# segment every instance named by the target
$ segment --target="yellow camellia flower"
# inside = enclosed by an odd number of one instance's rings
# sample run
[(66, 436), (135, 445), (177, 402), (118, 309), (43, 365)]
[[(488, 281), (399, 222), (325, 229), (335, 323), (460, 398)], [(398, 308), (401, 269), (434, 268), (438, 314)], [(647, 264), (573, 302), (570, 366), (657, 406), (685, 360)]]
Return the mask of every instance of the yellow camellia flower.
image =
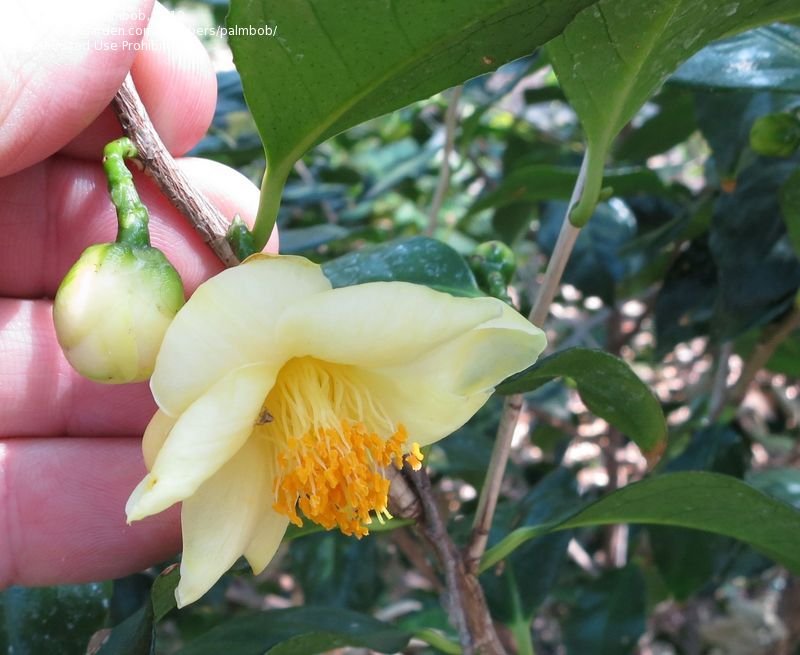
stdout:
[(299, 514), (327, 528), (339, 527), (345, 534), (365, 535), (372, 516), (387, 515), (388, 482), (382, 473), (388, 465), (402, 466), (404, 453), (411, 464), (419, 466), (419, 447), (439, 440), (465, 423), (487, 400), (498, 382), (533, 363), (546, 344), (543, 333), (501, 301), (491, 298), (458, 298), (417, 285), (399, 282), (372, 283), (333, 290), (320, 267), (298, 256), (256, 256), (201, 285), (169, 326), (150, 385), (159, 408), (144, 434), (143, 451), (149, 473), (132, 493), (126, 508), (129, 521), (139, 520), (182, 501), (183, 556), (177, 598), (180, 607), (198, 599), (243, 554), (257, 574), (264, 569), (274, 555), (289, 522), (303, 524)]

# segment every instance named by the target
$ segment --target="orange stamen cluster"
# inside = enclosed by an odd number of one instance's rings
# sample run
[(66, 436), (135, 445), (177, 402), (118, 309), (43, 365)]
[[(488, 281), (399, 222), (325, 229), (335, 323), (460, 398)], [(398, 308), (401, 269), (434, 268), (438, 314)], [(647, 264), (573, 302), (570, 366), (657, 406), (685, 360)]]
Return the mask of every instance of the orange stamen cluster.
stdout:
[[(288, 437), (286, 447), (277, 454), (276, 499), (273, 508), (299, 527), (303, 524), (297, 512), (298, 507), (308, 519), (328, 529), (338, 527), (345, 535), (366, 536), (373, 511), (380, 522), (391, 517), (387, 509), (389, 484), (381, 470), (390, 465), (401, 468), (403, 461), (403, 451), (407, 438), (406, 429), (401, 424), (390, 438), (384, 439), (369, 430), (361, 423), (353, 423), (343, 420), (339, 427), (314, 427), (301, 437)], [(409, 463), (417, 468), (422, 457), (418, 445), (414, 443), (411, 454), (407, 456)]]

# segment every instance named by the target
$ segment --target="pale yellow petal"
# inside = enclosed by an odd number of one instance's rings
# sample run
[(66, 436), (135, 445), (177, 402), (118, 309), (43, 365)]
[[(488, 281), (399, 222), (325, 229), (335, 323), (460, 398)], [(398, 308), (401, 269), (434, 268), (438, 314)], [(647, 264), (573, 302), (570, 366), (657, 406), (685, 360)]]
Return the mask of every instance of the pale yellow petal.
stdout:
[(170, 417), (158, 410), (151, 419), (144, 433), (142, 443), (143, 458), (148, 471), (151, 470), (156, 457), (169, 433), (177, 421), (177, 419)]
[(271, 561), (280, 545), (288, 525), (288, 519), (283, 515), (277, 513), (271, 507), (273, 498), (269, 496), (268, 501), (263, 508), (251, 541), (243, 553), (255, 574), (261, 573)]
[(504, 303), (496, 301), (501, 310), (501, 315), (466, 332), (430, 351), (420, 358), (401, 365), (371, 371), (363, 370), (358, 373), (372, 392), (375, 400), (393, 420), (404, 425), (408, 431), (410, 440), (425, 445), (446, 436), (463, 425), (488, 399), (496, 386), (509, 376), (533, 364), (546, 345), (544, 333)]
[(416, 442), (423, 446), (434, 442), (450, 434), (466, 423), (485, 403), (491, 395), (491, 391), (480, 392), (467, 395), (455, 394), (423, 379), (413, 380), (411, 384), (407, 378), (398, 379), (368, 371), (362, 371), (358, 378), (371, 389), (375, 399), (396, 425), (401, 424), (407, 429), (409, 442)]
[(274, 382), (276, 373), (269, 365), (246, 366), (227, 374), (204, 395), (192, 404), (179, 418), (160, 449), (150, 472), (135, 489), (128, 501), (126, 510), (129, 521), (137, 520), (161, 511), (191, 495), (207, 479), (223, 466), (243, 445), (252, 431), (265, 397)]
[(497, 300), (502, 313), (499, 317), (481, 324), (432, 350), (416, 360), (407, 362), (395, 367), (384, 368), (381, 372), (405, 384), (414, 384), (418, 380), (423, 380), (457, 395), (470, 395), (477, 392), (490, 391), (506, 378), (532, 365), (536, 361), (546, 345), (545, 333), (507, 305)]
[(201, 485), (194, 494), (183, 501), (181, 517), (183, 537), (183, 552), (180, 570), (180, 581), (176, 591), (177, 607), (182, 607), (200, 598), (239, 558), (252, 540), (260, 516), (264, 497), (268, 493), (265, 454), (256, 439), (250, 439), (223, 467)]
[(500, 316), (502, 312), (499, 301), (487, 298), (458, 298), (418, 285), (400, 282), (384, 283), (379, 282), (336, 289), (302, 300), (288, 308), (280, 319), (279, 328), (281, 348), (295, 356), (310, 356), (334, 363), (348, 364), (370, 368), (396, 365), (415, 360), (436, 347), (458, 337), (475, 327)]
[(261, 256), (249, 258), (244, 264), (224, 271), (201, 285), (173, 320), (165, 336), (151, 381), (151, 389), (158, 405), (168, 415), (177, 416), (228, 372), (247, 364), (271, 362), (275, 365), (283, 364), (283, 353), (275, 348), (275, 324), (286, 308), (299, 299), (330, 289), (330, 284), (317, 265), (303, 258), (284, 256)]

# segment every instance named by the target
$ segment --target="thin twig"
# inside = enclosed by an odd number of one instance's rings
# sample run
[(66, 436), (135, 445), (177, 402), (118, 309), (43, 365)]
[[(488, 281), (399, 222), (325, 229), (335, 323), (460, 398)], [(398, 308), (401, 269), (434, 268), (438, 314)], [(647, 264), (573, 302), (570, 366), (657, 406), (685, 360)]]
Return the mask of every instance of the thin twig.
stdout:
[(744, 398), (748, 388), (758, 372), (765, 366), (779, 345), (796, 329), (800, 326), (800, 308), (796, 307), (779, 322), (765, 329), (761, 339), (754, 349), (746, 363), (738, 380), (728, 394), (725, 405), (739, 405)]
[(477, 571), (487, 544), (493, 516), (496, 508), (507, 462), (509, 457), (512, 438), (522, 409), (523, 399), (521, 394), (515, 394), (505, 398), (496, 438), (490, 459), (485, 480), (481, 492), (469, 542), (465, 550), (465, 559), (471, 571)]
[[(523, 398), (521, 393), (506, 397), (489, 465), (479, 499), (470, 539), (465, 552), (465, 559), (471, 571), (477, 571), (480, 560), (486, 548), (489, 533), (509, 455), (513, 437), (523, 403)], [(572, 208), (576, 205), (583, 193), (589, 162), (588, 149), (585, 154), (555, 247), (549, 262), (535, 302), (528, 319), (537, 326), (543, 326), (552, 302), (555, 297), (562, 276), (580, 230), (569, 222), (569, 218)]]
[(443, 148), (443, 158), (439, 177), (429, 211), (428, 224), (426, 234), (430, 237), (435, 231), (438, 218), (444, 199), (449, 188), (451, 175), (450, 158), (454, 148), (455, 138), (455, 132), (457, 125), (459, 101), (464, 87), (460, 85), (454, 88), (446, 111), (444, 124), (445, 134), (445, 142)]
[(467, 570), (464, 560), (447, 532), (431, 489), (431, 484), (425, 469), (415, 472), (406, 467), (403, 471), (411, 486), (415, 488), (423, 509), (425, 519), (418, 523), (418, 528), (438, 558), (443, 570), (448, 594), (446, 605), (451, 620), (459, 635), (459, 639), (464, 655), (505, 655), (505, 651), (494, 629), (482, 589), (475, 575)]
[(191, 223), (209, 246), (226, 266), (237, 265), (238, 261), (225, 237), (229, 222), (191, 183), (178, 166), (158, 135), (137, 92), (129, 73), (112, 102), (112, 106), (125, 133), (134, 143), (145, 172), (151, 176), (168, 199)]

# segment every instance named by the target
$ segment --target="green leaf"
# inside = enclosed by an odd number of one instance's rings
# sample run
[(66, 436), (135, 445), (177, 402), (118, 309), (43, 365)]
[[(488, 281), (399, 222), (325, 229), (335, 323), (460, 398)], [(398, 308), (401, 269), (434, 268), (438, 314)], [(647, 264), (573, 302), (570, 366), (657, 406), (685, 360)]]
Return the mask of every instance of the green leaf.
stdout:
[(36, 588), (11, 587), (0, 594), (0, 652), (24, 655), (57, 652), (64, 655), (83, 655), (91, 636), (105, 624), (110, 596), (110, 583), (83, 584)]
[[(578, 169), (569, 167), (540, 164), (528, 164), (508, 172), (497, 187), (480, 197), (470, 209), (470, 214), (492, 207), (501, 207), (523, 201), (569, 200), (578, 175)], [(608, 171), (603, 184), (612, 187), (615, 196), (623, 196), (644, 193), (654, 195), (669, 195), (668, 190), (655, 172), (643, 167), (631, 167)]]
[[(647, 528), (653, 553), (653, 558), (666, 586), (674, 597), (682, 602), (717, 575), (721, 580), (729, 570), (732, 560), (742, 550), (728, 537), (687, 529), (656, 525), (652, 525)], [(693, 434), (690, 442), (681, 454), (667, 463), (665, 471), (707, 470), (740, 478), (744, 473), (747, 463), (749, 450), (736, 430), (729, 426), (713, 423)]]
[(291, 558), (290, 571), (303, 591), (305, 602), (311, 605), (338, 607), (369, 612), (383, 590), (384, 554), (377, 539), (352, 539), (335, 530), (306, 536), (302, 539), (292, 541), (289, 552)]
[(788, 468), (757, 471), (747, 475), (747, 481), (756, 488), (795, 507), (800, 511), (800, 470)]
[(663, 278), (663, 282), (657, 296), (654, 309), (655, 329), (657, 347), (656, 354), (661, 357), (672, 350), (677, 344), (708, 333), (713, 315), (713, 308), (718, 292), (717, 269), (709, 247), (707, 237), (703, 236), (691, 241), (686, 249), (679, 253)]
[(722, 88), (744, 90), (767, 90), (779, 92), (800, 93), (800, 27), (784, 24), (775, 24), (757, 28), (707, 46), (683, 64), (672, 77), (670, 81), (706, 88)]
[(659, 402), (650, 389), (638, 377), (624, 361), (603, 351), (580, 348), (572, 348), (545, 357), (529, 368), (507, 379), (496, 390), (505, 395), (531, 391), (557, 377), (567, 377), (575, 381), (579, 395), (590, 410), (616, 427), (637, 443), (645, 453), (659, 455), (665, 446), (667, 434), (666, 422)]
[(632, 652), (645, 628), (645, 584), (640, 570), (633, 564), (622, 569), (607, 571), (599, 578), (583, 584), (574, 606), (570, 608), (570, 613), (564, 624), (564, 641), (568, 655), (625, 655)]
[(680, 472), (653, 477), (624, 487), (581, 509), (565, 520), (517, 529), (485, 553), (480, 570), (485, 570), (509, 554), (528, 540), (549, 532), (580, 527), (628, 523), (665, 525), (696, 529), (727, 536), (743, 541), (796, 573), (800, 572), (800, 511), (759, 491), (753, 487), (730, 476), (705, 472)]
[(149, 598), (138, 610), (112, 629), (107, 640), (99, 652), (99, 655), (152, 655), (155, 651), (155, 624), (160, 621), (176, 606), (175, 591), (180, 579), (178, 564), (174, 564), (166, 568), (155, 580), (152, 585)]
[(329, 242), (345, 238), (351, 234), (349, 230), (338, 225), (328, 224), (319, 224), (308, 227), (292, 229), (285, 229), (280, 231), (280, 248), (282, 254), (302, 253), (312, 251), (318, 247)]
[[(643, 162), (653, 155), (660, 154), (685, 141), (697, 128), (692, 93), (685, 89), (668, 87), (653, 99), (653, 104), (658, 107), (658, 113), (644, 122), (641, 126), (627, 134), (615, 143), (614, 154), (615, 160), (623, 160)], [(614, 186), (605, 175), (604, 184)]]
[(786, 227), (779, 204), (779, 191), (796, 168), (795, 162), (770, 158), (759, 158), (741, 173), (734, 192), (721, 196), (714, 211), (709, 242), (718, 271), (719, 295), (714, 320), (714, 327), (719, 338), (735, 338), (754, 326), (766, 324), (792, 306), (800, 281), (800, 262), (789, 242)]
[[(557, 534), (543, 535), (526, 543), (514, 551), (500, 571), (487, 571), (480, 577), (493, 617), (507, 624), (521, 622), (527, 625), (558, 579), (572, 534), (567, 531)], [(561, 467), (546, 475), (521, 501), (512, 503), (520, 519), (511, 525), (535, 525), (569, 515), (579, 502), (575, 474), (568, 469)], [(501, 530), (506, 534), (509, 530), (508, 521), (504, 526), (502, 520), (507, 512), (501, 510), (496, 517), (490, 537)]]
[(406, 239), (398, 240), (375, 247), (353, 252), (323, 264), (323, 271), (335, 288), (377, 281), (403, 281), (424, 285), (459, 296), (483, 296), (464, 258), (447, 245), (434, 239), (419, 236)]
[[(637, 231), (637, 219), (626, 203), (617, 198), (596, 205), (589, 223), (579, 234), (563, 275), (563, 282), (574, 285), (586, 296), (597, 295), (609, 305), (615, 301), (617, 283), (634, 273), (644, 262), (642, 255), (635, 251), (625, 254), (624, 250), (633, 240)], [(567, 203), (562, 201), (548, 202), (540, 216), (540, 226), (537, 236), (538, 243), (546, 254), (551, 255), (554, 251), (560, 229), (566, 213)]]
[[(736, 178), (741, 162), (748, 163), (745, 156), (749, 151), (750, 131), (754, 122), (762, 115), (787, 111), (798, 105), (798, 96), (768, 92), (726, 91), (708, 92), (697, 90), (694, 93), (698, 126), (713, 152), (713, 162), (723, 181)], [(726, 120), (719, 120), (720, 115), (725, 115)]]
[(779, 194), (781, 214), (785, 223), (790, 243), (796, 255), (800, 256), (800, 168), (796, 168), (790, 175), (781, 188)]
[[(527, 55), (556, 35), (591, 0), (461, 0), (454, 2), (353, 0), (343, 3), (308, 0), (304, 2), (279, 2), (267, 0), (233, 0), (228, 18), (229, 39), (246, 97), (262, 138), (268, 163), (258, 215), (260, 221), (274, 221), (281, 189), (294, 163), (312, 146), (356, 124), (394, 110), (489, 71), (506, 62)], [(251, 29), (272, 30), (273, 36), (250, 35)]]
[(157, 577), (153, 584), (151, 591), (151, 600), (153, 608), (155, 621), (161, 621), (166, 615), (166, 614), (177, 606), (175, 591), (180, 580), (180, 574), (178, 565), (176, 564), (168, 567)]
[(97, 655), (155, 655), (155, 626), (152, 607), (149, 603), (145, 603), (133, 614), (113, 628)]
[(582, 225), (589, 217), (602, 187), (602, 171), (607, 153), (614, 138), (677, 67), (712, 40), (762, 24), (800, 13), (796, 0), (748, 0), (699, 2), (695, 0), (654, 0), (644, 3), (639, 0), (601, 0), (577, 15), (564, 32), (548, 44), (547, 49), (562, 88), (581, 120), (588, 142), (586, 187), (580, 202), (571, 216), (576, 225)]
[(321, 607), (302, 607), (264, 612), (234, 618), (212, 629), (179, 651), (179, 655), (261, 655), (266, 652), (272, 655), (309, 655), (326, 652), (346, 646), (365, 648), (384, 653), (400, 652), (407, 645), (411, 634), (365, 615), (344, 609)]

